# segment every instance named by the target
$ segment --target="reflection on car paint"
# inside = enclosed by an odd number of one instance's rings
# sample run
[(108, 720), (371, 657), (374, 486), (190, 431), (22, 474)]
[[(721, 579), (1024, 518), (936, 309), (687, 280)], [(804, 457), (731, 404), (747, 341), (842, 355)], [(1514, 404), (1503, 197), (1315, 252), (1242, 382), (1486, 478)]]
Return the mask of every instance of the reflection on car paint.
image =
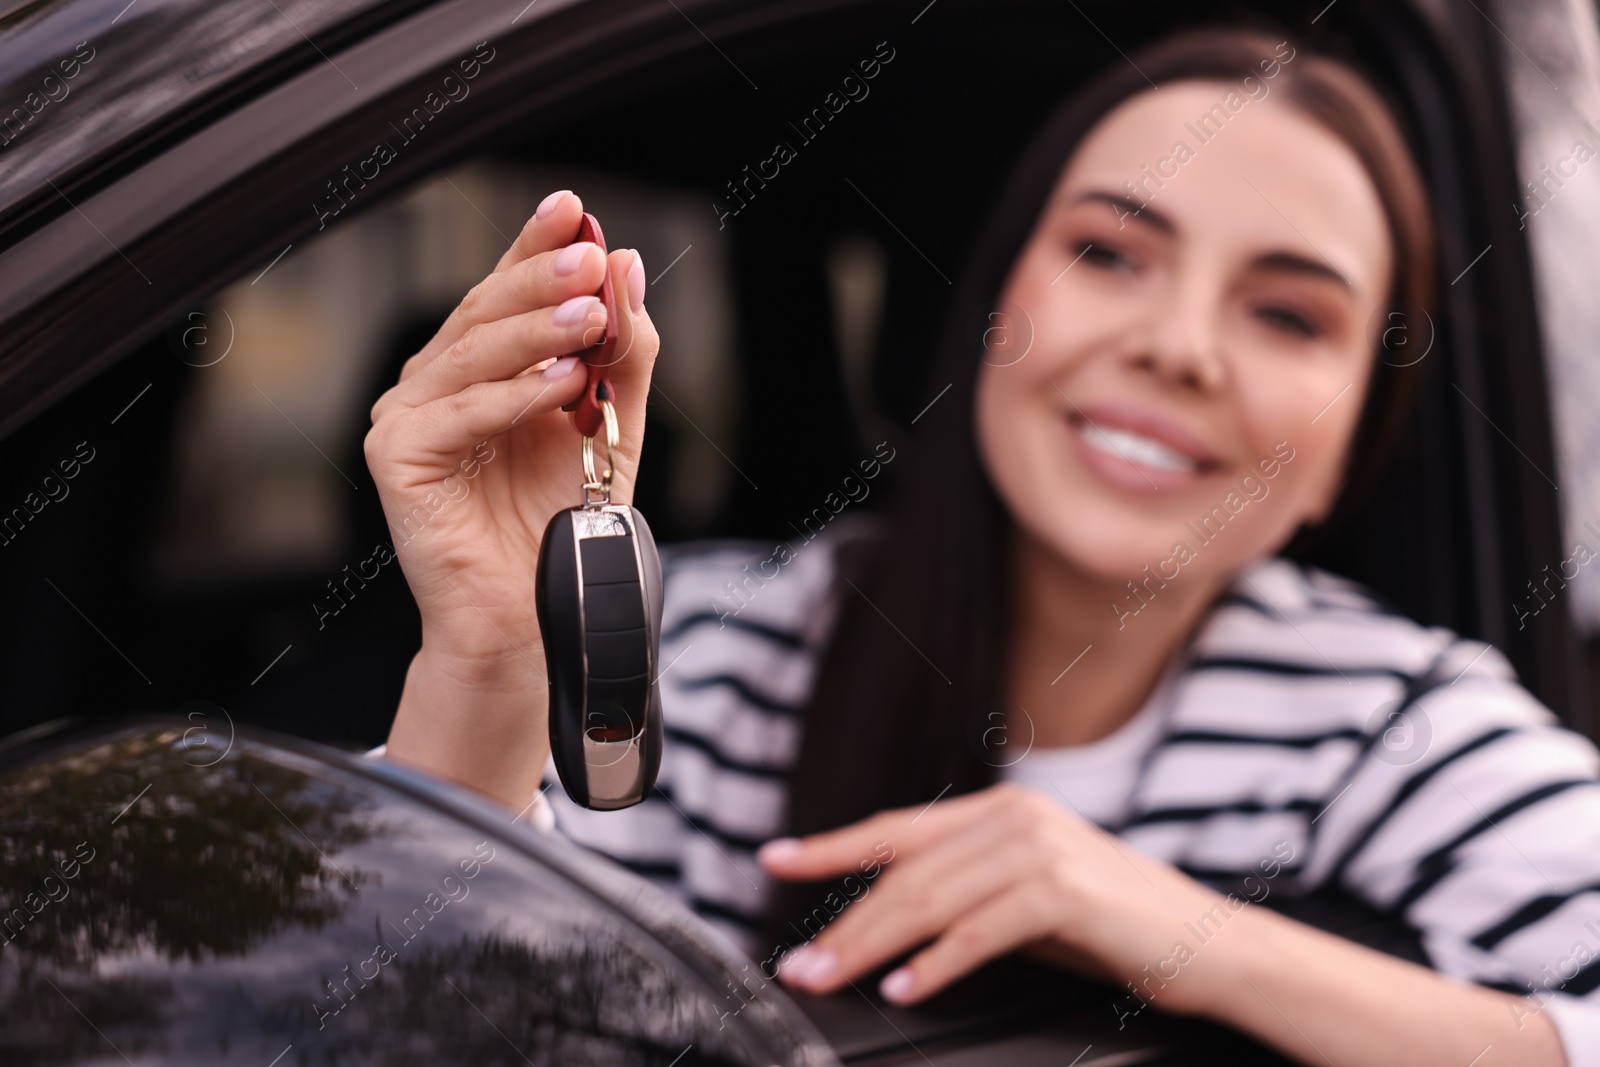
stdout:
[(296, 1065), (428, 1063), (762, 1064), (706, 986), (643, 931), (532, 858), (400, 793), (243, 734), (217, 762), (197, 766), (184, 722), (121, 734), (0, 775), (0, 1018), (0, 1061), (51, 1064), (95, 1062), (122, 1054), (141, 1064), (266, 1064), (280, 1054)]

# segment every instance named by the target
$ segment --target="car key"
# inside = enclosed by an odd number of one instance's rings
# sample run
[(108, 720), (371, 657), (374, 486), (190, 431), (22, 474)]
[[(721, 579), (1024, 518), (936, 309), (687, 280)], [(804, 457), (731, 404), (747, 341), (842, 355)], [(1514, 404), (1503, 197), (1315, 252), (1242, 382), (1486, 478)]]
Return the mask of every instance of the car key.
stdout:
[[(569, 409), (581, 434), (585, 477), (582, 503), (554, 514), (543, 535), (536, 570), (536, 610), (543, 637), (549, 685), (549, 733), (553, 758), (564, 789), (578, 805), (597, 810), (617, 810), (640, 802), (654, 785), (660, 762), (663, 720), (657, 683), (662, 585), (659, 557), (649, 526), (637, 509), (609, 500), (619, 431), (606, 366), (613, 361), (616, 307), (608, 272), (601, 296), (608, 313), (606, 343), (584, 352), (589, 378), (584, 395)], [(605, 247), (597, 219), (586, 212), (579, 237)], [(596, 473), (593, 437), (603, 429), (606, 435), (606, 470)]]

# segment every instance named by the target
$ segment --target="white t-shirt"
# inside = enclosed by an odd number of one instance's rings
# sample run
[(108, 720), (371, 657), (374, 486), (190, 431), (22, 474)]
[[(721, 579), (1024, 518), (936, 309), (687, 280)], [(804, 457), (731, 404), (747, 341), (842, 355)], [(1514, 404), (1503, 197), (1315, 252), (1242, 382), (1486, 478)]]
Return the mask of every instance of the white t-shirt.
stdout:
[(1094, 741), (1075, 745), (1030, 748), (1022, 758), (1000, 770), (1002, 780), (1038, 790), (1057, 802), (1065, 804), (1085, 819), (1103, 827), (1115, 826), (1125, 818), (1142, 760), (1157, 742), (1170, 688), (1170, 673), (1155, 689), (1142, 707), (1111, 734)]

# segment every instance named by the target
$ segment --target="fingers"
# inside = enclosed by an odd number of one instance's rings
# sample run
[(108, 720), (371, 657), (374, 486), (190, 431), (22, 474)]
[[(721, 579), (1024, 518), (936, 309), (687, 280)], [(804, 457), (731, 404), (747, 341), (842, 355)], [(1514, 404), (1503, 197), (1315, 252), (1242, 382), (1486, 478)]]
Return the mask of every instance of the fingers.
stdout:
[(647, 401), (654, 364), (660, 345), (659, 337), (643, 305), (645, 282), (643, 262), (636, 249), (619, 249), (609, 253), (607, 267), (610, 272), (618, 310), (618, 328), (615, 340), (587, 358), (605, 368), (614, 392), (613, 404), (618, 416), (621, 457), (627, 457), (620, 484), (614, 489), (614, 498), (625, 503), (631, 500), (632, 475), (644, 433)]
[(619, 317), (617, 338), (610, 345), (600, 351), (592, 361), (605, 367), (621, 401), (637, 396), (641, 413), (644, 396), (648, 389), (653, 364), (659, 348), (659, 338), (643, 304), (645, 282), (642, 258), (634, 248), (611, 251), (607, 259), (607, 268), (611, 274)]
[[(582, 202), (566, 190), (546, 197), (493, 272), (464, 298), (432, 340), (406, 364), (397, 383), (370, 410), (373, 423), (380, 455), (404, 438), (382, 423), (408, 411), (423, 413), (405, 420), (406, 426), (425, 425), (425, 449), (442, 452), (469, 446), (513, 425), (570, 403), (582, 393), (585, 374), (580, 373), (545, 392), (544, 362), (579, 351), (604, 368), (612, 383), (621, 439), (615, 456), (618, 478), (613, 491), (618, 502), (628, 503), (644, 431), (645, 409), (659, 337), (642, 303), (646, 286), (644, 265), (636, 249), (619, 249), (606, 255), (592, 242), (575, 242), (582, 216)], [(606, 310), (597, 295), (609, 273), (616, 299), (616, 338), (599, 349), (607, 328)]]
[(454, 330), (455, 339), (473, 326), (548, 306), (558, 305), (576, 296), (597, 294), (606, 268), (606, 257), (593, 242), (577, 242), (555, 250), (539, 253), (504, 270), (489, 275), (465, 296), (446, 325)]
[(581, 351), (604, 336), (605, 309), (598, 297), (583, 295), (572, 298), (555, 307), (546, 307), (474, 326), (453, 345), (410, 378), (385, 393), (373, 407), (374, 423), (394, 408), (416, 408), (483, 383), (510, 379), (545, 360)]
[(990, 960), (1037, 940), (1050, 924), (1048, 903), (1035, 888), (1019, 886), (991, 897), (976, 908), (955, 920), (933, 944), (887, 975), (880, 984), (880, 993), (894, 1004), (905, 1004), (925, 999)]
[[(557, 298), (552, 294), (544, 299), (488, 313), (497, 303), (489, 297), (527, 288), (531, 278), (551, 279), (550, 263), (556, 253), (572, 244), (577, 235), (583, 212), (581, 200), (569, 191), (562, 190), (545, 198), (491, 273), (470, 292), (430, 341), (403, 366), (399, 379), (403, 383), (457, 341), (471, 326), (508, 314), (560, 301), (585, 290), (569, 287)], [(543, 259), (520, 271), (508, 287), (500, 276), (546, 253)], [(599, 287), (599, 273), (593, 272), (594, 289)], [(586, 277), (572, 280), (574, 285), (582, 284)]]
[(977, 825), (937, 848), (900, 861), (869, 893), (853, 903), (811, 944), (783, 963), (784, 977), (817, 992), (829, 992), (944, 931), (961, 916), (994, 895), (1029, 878), (1038, 858), (1021, 842), (998, 842), (984, 826)]
[(931, 842), (960, 832), (982, 819), (995, 809), (994, 790), (986, 790), (918, 807), (886, 811), (837, 830), (811, 835), (801, 839), (783, 838), (769, 842), (756, 852), (759, 863), (777, 878), (805, 881), (814, 880), (854, 868), (860, 860), (872, 854), (877, 843), (888, 841), (898, 853), (915, 854)]
[(549, 193), (537, 207), (511, 246), (496, 265), (495, 272), (500, 272), (536, 254), (571, 243), (576, 236), (583, 212), (582, 200), (568, 189)]
[[(582, 394), (585, 380), (578, 357), (560, 359), (543, 373), (516, 377), (506, 381), (478, 382), (458, 392), (415, 408), (397, 409), (392, 415), (376, 423), (366, 438), (366, 457), (375, 471), (385, 463), (415, 463), (425, 467), (434, 459), (453, 469), (457, 456), (477, 443), (559, 409)], [(391, 454), (403, 442), (407, 455)]]

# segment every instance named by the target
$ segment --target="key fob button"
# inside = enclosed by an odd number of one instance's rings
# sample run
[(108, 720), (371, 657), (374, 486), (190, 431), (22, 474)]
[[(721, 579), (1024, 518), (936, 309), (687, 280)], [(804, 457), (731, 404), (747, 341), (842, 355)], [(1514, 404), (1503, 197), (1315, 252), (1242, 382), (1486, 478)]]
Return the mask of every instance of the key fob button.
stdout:
[(640, 673), (639, 666), (647, 661), (647, 633), (642, 627), (634, 630), (612, 631), (587, 630), (586, 635), (589, 678), (592, 684), (595, 680), (628, 677)]
[(639, 585), (639, 575), (634, 552), (634, 539), (630, 536), (599, 536), (584, 538), (579, 541), (585, 586), (626, 583), (635, 586)]
[(602, 584), (586, 583), (584, 597), (585, 629), (587, 633), (640, 629), (645, 626), (643, 602), (636, 587), (630, 583)]

